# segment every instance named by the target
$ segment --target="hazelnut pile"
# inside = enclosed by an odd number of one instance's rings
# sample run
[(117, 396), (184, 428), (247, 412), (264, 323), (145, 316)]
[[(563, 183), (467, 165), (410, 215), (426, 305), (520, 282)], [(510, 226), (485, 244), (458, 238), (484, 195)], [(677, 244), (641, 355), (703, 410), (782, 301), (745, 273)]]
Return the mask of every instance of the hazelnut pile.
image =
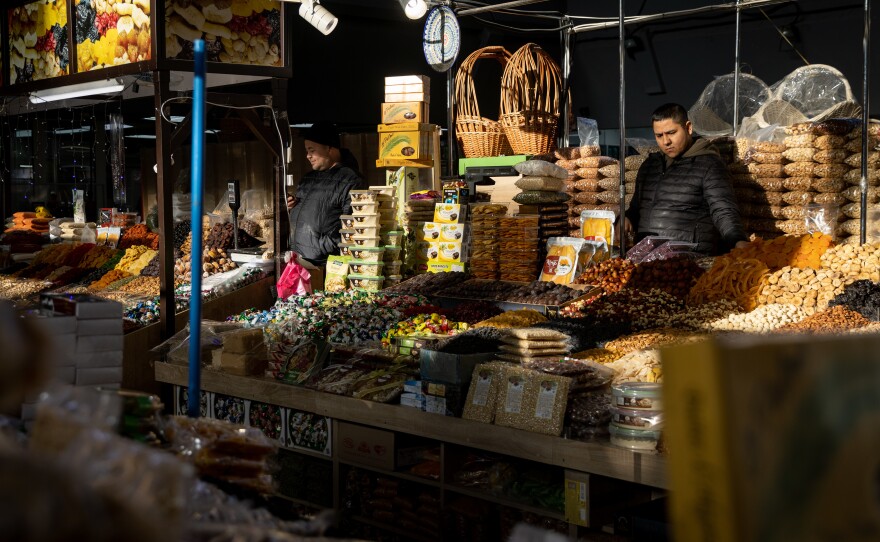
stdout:
[(639, 264), (633, 270), (626, 287), (644, 291), (654, 289), (661, 290), (680, 298), (685, 298), (697, 279), (704, 271), (692, 258), (678, 256), (664, 260), (656, 260)]
[(619, 258), (615, 258), (601, 262), (597, 265), (587, 268), (582, 275), (575, 279), (574, 284), (588, 284), (602, 288), (605, 292), (612, 293), (621, 290), (629, 281), (635, 267), (633, 263), (628, 260)]
[(780, 327), (777, 331), (782, 332), (811, 333), (839, 333), (861, 328), (872, 323), (857, 312), (842, 306), (836, 306), (816, 313), (798, 322)]

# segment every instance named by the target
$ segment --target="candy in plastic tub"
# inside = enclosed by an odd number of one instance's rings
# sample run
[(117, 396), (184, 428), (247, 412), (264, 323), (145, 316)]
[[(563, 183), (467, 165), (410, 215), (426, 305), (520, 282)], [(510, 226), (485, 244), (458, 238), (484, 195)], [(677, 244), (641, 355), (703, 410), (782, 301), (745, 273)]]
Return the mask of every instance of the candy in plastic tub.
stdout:
[(636, 451), (655, 451), (660, 437), (660, 431), (649, 431), (625, 428), (612, 423), (609, 427), (611, 444)]
[(373, 292), (381, 290), (383, 286), (384, 278), (383, 276), (376, 276), (352, 274), (348, 276), (349, 282), (352, 288), (355, 288)]
[(340, 234), (342, 242), (347, 243), (353, 243), (353, 239), (357, 232), (353, 229), (341, 229)]
[(349, 267), (352, 273), (358, 275), (377, 276), (381, 275), (384, 264), (385, 263), (377, 261), (373, 262), (358, 260), (351, 260), (349, 263)]
[(350, 195), (352, 203), (374, 203), (374, 204), (378, 202), (378, 192), (371, 190), (350, 190)]
[(384, 261), (389, 262), (399, 260), (401, 250), (401, 246), (393, 246), (389, 245), (384, 247)]
[(379, 247), (382, 240), (380, 237), (353, 237), (351, 242), (360, 247)]
[(340, 252), (340, 256), (351, 256), (351, 248), (357, 246), (356, 244), (343, 242), (339, 244)]
[(617, 407), (611, 407), (612, 421), (620, 427), (628, 429), (645, 430), (657, 430), (662, 427), (663, 417), (662, 411), (638, 409), (628, 409)]
[(613, 400), (612, 404), (618, 407), (633, 409), (658, 410), (662, 410), (663, 405), (662, 400), (662, 385), (657, 383), (639, 382), (626, 382), (612, 387)]
[(379, 204), (375, 202), (367, 203), (360, 202), (356, 202), (352, 199), (352, 215), (363, 215), (374, 214), (378, 213), (379, 208)]
[(365, 262), (377, 262), (382, 261), (385, 251), (385, 247), (365, 247), (356, 245), (349, 248), (350, 255), (356, 260), (359, 260)]
[(356, 231), (355, 237), (374, 237), (378, 236), (378, 226), (364, 226), (357, 224), (352, 228)]
[(391, 231), (386, 233), (382, 236), (387, 246), (400, 247), (404, 236), (404, 233), (400, 231)]

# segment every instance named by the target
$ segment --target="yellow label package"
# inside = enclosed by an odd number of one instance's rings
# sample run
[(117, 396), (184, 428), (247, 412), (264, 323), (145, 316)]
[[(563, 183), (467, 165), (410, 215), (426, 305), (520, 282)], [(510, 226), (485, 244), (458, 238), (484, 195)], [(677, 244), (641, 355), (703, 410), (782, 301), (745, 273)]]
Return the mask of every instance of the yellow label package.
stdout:
[(439, 243), (435, 243), (423, 241), (419, 241), (411, 245), (414, 256), (417, 261), (437, 261), (439, 257)]
[(465, 264), (456, 262), (450, 263), (430, 262), (432, 263), (427, 263), (426, 270), (431, 273), (454, 272), (465, 272)]
[(332, 255), (327, 258), (324, 290), (330, 292), (336, 292), (345, 290), (347, 286), (346, 282), (349, 271), (349, 264), (350, 256), (340, 256)]
[(547, 242), (547, 255), (540, 275), (539, 280), (561, 284), (570, 284), (579, 274), (583, 266), (580, 262), (580, 253), (585, 243), (584, 239), (569, 237), (552, 237)]
[(582, 237), (587, 240), (603, 241), (609, 245), (613, 244), (614, 234), (614, 225), (616, 217), (614, 211), (592, 210), (585, 210), (581, 212), (581, 223)]
[(435, 205), (434, 218), (434, 223), (454, 224), (459, 223), (464, 221), (465, 208), (460, 204), (451, 204), (439, 203)]
[(439, 242), (441, 239), (441, 228), (442, 224), (434, 222), (425, 222), (421, 230), (420, 231), (421, 235), (421, 239), (428, 242)]
[(462, 242), (442, 242), (437, 244), (438, 254), (436, 261), (443, 262), (456, 262), (461, 261), (462, 253)]
[(463, 242), (465, 231), (465, 224), (442, 224), (440, 230), (440, 242)]

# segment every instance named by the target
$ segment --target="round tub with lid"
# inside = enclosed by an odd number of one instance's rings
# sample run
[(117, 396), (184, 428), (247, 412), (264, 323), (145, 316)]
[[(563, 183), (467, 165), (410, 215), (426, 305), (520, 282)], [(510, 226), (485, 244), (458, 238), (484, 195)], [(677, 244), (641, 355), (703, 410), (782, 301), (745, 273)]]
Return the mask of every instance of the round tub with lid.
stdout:
[(352, 248), (358, 246), (353, 243), (343, 242), (339, 243), (340, 255), (343, 256), (352, 256), (351, 251)]
[(340, 231), (341, 241), (345, 243), (354, 243), (354, 236), (358, 233), (353, 229), (341, 229)]
[(379, 235), (378, 226), (367, 226), (356, 224), (353, 228), (356, 232), (356, 237), (375, 237)]
[(612, 387), (612, 392), (613, 398), (612, 405), (619, 407), (633, 409), (658, 410), (662, 410), (662, 385), (658, 383), (638, 382), (626, 382)]
[(662, 427), (663, 419), (663, 415), (662, 411), (638, 409), (629, 409), (611, 406), (611, 410), (612, 422), (623, 428), (641, 430), (658, 430)]
[(610, 437), (611, 444), (621, 447), (636, 451), (652, 452), (655, 451), (660, 437), (660, 431), (644, 430), (632, 429), (619, 426), (612, 422), (609, 427)]

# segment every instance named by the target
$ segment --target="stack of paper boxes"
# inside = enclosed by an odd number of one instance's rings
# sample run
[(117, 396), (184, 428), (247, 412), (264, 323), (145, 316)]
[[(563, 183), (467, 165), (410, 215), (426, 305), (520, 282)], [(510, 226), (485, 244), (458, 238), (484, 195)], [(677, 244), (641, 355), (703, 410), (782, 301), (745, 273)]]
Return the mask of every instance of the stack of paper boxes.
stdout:
[(464, 204), (454, 203), (435, 203), (433, 221), (423, 222), (416, 231), (415, 256), (416, 272), (437, 272), (464, 271), (466, 256), (469, 250), (468, 241), (468, 233), (465, 222), (468, 206)]
[[(119, 388), (122, 382), (123, 336), (122, 306), (117, 302), (82, 294), (43, 294), (41, 298), (40, 314), (30, 314), (26, 316), (46, 336), (47, 354), (51, 362), (52, 373), (50, 380), (57, 383), (79, 386), (99, 386), (103, 388)], [(22, 407), (22, 419), (26, 424), (33, 421), (38, 397), (27, 397)]]

